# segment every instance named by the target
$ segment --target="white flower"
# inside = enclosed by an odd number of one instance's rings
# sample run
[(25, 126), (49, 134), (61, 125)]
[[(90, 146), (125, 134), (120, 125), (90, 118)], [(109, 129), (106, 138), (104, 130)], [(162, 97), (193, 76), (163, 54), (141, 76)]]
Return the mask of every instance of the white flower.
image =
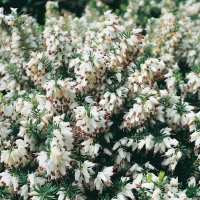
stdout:
[(43, 151), (42, 151), (38, 154), (37, 159), (39, 163), (39, 171), (44, 169), (47, 173), (47, 176), (51, 178), (52, 179), (56, 179), (67, 174), (67, 169), (71, 168), (70, 162), (73, 160), (69, 157), (70, 153), (71, 152), (66, 151), (63, 149), (60, 150), (57, 146), (51, 146), (48, 150), (47, 152)]
[(196, 184), (196, 178), (193, 176), (191, 176), (188, 180), (187, 182), (188, 186), (195, 186)]
[(170, 127), (171, 126), (176, 132), (176, 130), (180, 130), (181, 127), (183, 130), (189, 121), (191, 116), (192, 111), (194, 108), (195, 107), (191, 106), (186, 102), (180, 101), (173, 105), (172, 108), (167, 108), (166, 112), (167, 114), (167, 121)]
[(161, 192), (160, 188), (156, 188), (153, 193), (152, 198), (152, 200), (156, 200), (159, 196), (160, 198), (159, 194), (160, 196)]
[(28, 199), (29, 194), (28, 196), (28, 194), (29, 188), (27, 184), (23, 185), (20, 189), (20, 191), (18, 191), (18, 194), (21, 194), (19, 195), (25, 199), (25, 200)]
[(2, 107), (2, 111), (4, 115), (4, 116), (8, 117), (12, 117), (10, 116), (13, 115), (13, 110), (14, 110), (12, 105), (8, 105), (7, 107), (7, 105), (3, 105)]
[(41, 186), (42, 185), (46, 182), (46, 179), (41, 177), (37, 176), (37, 173), (36, 172), (28, 174), (28, 177), (27, 178), (30, 183), (30, 187), (34, 188), (38, 182)]
[(105, 154), (106, 154), (110, 156), (113, 154), (106, 148), (103, 149), (103, 150)]
[(152, 183), (146, 182), (148, 183), (142, 183), (141, 187), (149, 189), (153, 189), (154, 188), (154, 184)]
[(104, 139), (105, 139), (107, 143), (110, 143), (110, 139), (113, 139), (113, 137), (112, 133), (108, 132), (107, 131), (104, 135)]
[[(23, 147), (27, 147), (27, 144), (24, 143), (24, 141), (20, 140), (17, 141), (18, 145), (17, 143), (18, 148), (15, 148), (7, 150), (3, 150), (1, 156), (1, 162), (3, 162), (9, 166), (10, 167), (14, 166), (17, 167), (21, 164), (25, 166), (28, 162), (29, 161), (28, 159), (28, 155), (26, 149)], [(21, 146), (21, 144), (23, 145), (25, 146)]]
[[(127, 200), (127, 198), (130, 198), (134, 200), (135, 198), (133, 194), (132, 189), (133, 189), (135, 188), (133, 184), (127, 183), (122, 189), (119, 193), (117, 193), (116, 197), (112, 198), (112, 200), (116, 199), (115, 198), (119, 200)], [(121, 177), (121, 181), (124, 182), (128, 181), (130, 179), (126, 177)]]
[(118, 82), (121, 82), (121, 78), (122, 74), (121, 73), (117, 73), (116, 75)]
[[(188, 80), (188, 84), (187, 82), (188, 89), (187, 91), (193, 94), (197, 93), (198, 91), (198, 93), (199, 94), (200, 82), (200, 78), (198, 73), (190, 72), (186, 77)], [(200, 95), (199, 95), (198, 95), (198, 99), (199, 97)]]
[(96, 166), (96, 164), (88, 161), (87, 159), (85, 162), (84, 160), (84, 163), (79, 162), (77, 163), (79, 167), (78, 169), (75, 169), (75, 181), (80, 182), (78, 183), (82, 183), (83, 181), (88, 184), (89, 184), (90, 178), (91, 180), (91, 175), (94, 175), (95, 173), (92, 169), (92, 167)]
[(19, 177), (15, 175), (12, 176), (10, 172), (11, 171), (5, 170), (4, 172), (0, 173), (1, 179), (0, 178), (1, 183), (5, 183), (7, 187), (13, 186), (15, 194), (16, 192), (17, 194), (17, 192), (19, 188), (18, 189), (19, 183)]
[(76, 122), (75, 128), (77, 132), (81, 133), (83, 136), (86, 135), (96, 135), (101, 130), (107, 130), (107, 126), (108, 128), (112, 123), (108, 121), (107, 112), (105, 111), (103, 111), (96, 106), (92, 106), (87, 108), (83, 106), (79, 106), (74, 109), (75, 116), (74, 118)]
[(17, 8), (11, 8), (13, 7), (10, 8), (13, 14), (17, 14)]
[(103, 189), (106, 185), (107, 187), (111, 186), (112, 182), (110, 179), (110, 177), (114, 174), (113, 172), (113, 168), (112, 166), (110, 167), (106, 167), (102, 172), (98, 172), (97, 177), (94, 181), (95, 186), (98, 191), (99, 189), (99, 193), (101, 194), (103, 190)]
[[(52, 133), (53, 133), (54, 136), (52, 140), (52, 144), (58, 144), (62, 147), (68, 150), (71, 150), (73, 147), (73, 143), (74, 139), (73, 136), (72, 129), (70, 126), (69, 128), (70, 124), (71, 123), (62, 121), (64, 117), (64, 114), (61, 118), (61, 116), (54, 117), (53, 120), (56, 125), (59, 126), (59, 129), (54, 129)], [(56, 119), (57, 117), (59, 120), (58, 122)]]
[(70, 200), (68, 196), (65, 197), (65, 195), (64, 191), (59, 191), (57, 194), (59, 195), (58, 200)]
[[(141, 126), (152, 116), (150, 115), (155, 115), (156, 113), (156, 106), (158, 106), (160, 104), (154, 96), (157, 92), (153, 90), (151, 90), (148, 86), (141, 91), (141, 97), (136, 97), (135, 99), (136, 103), (134, 103), (132, 108), (129, 109), (128, 113), (125, 114), (123, 118), (124, 118), (124, 121), (121, 127), (122, 129), (127, 128), (131, 128)], [(148, 94), (152, 94), (152, 96), (150, 95)], [(145, 101), (143, 100), (141, 99), (145, 99)]]
[(178, 186), (178, 177), (176, 178), (171, 178), (170, 183), (170, 185), (174, 186)]
[(115, 114), (119, 112), (120, 111), (118, 110), (123, 108), (123, 104), (125, 100), (126, 96), (127, 98), (128, 89), (124, 87), (121, 86), (121, 87), (116, 90), (116, 93), (111, 92), (107, 91), (106, 92), (103, 96), (99, 103), (99, 104), (102, 108), (106, 110), (110, 113), (115, 113)]
[(7, 136), (8, 137), (12, 130), (10, 129), (10, 125), (11, 125), (7, 120), (3, 120), (5, 121), (0, 122), (0, 144), (2, 144), (5, 139), (6, 141)]
[(167, 159), (163, 160), (162, 165), (164, 166), (169, 165), (169, 171), (170, 169), (173, 173), (174, 172), (176, 165), (177, 167), (178, 162), (181, 158), (182, 156), (182, 152), (180, 150), (178, 151), (177, 152), (175, 148), (171, 148), (166, 152), (165, 152), (163, 156), (165, 157), (169, 157)]

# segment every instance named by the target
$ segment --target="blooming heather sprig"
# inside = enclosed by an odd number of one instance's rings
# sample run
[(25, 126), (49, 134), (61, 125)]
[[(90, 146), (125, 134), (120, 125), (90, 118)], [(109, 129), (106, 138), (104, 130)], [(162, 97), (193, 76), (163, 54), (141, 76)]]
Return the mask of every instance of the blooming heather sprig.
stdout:
[(9, 170), (5, 170), (4, 172), (0, 173), (1, 178), (0, 180), (1, 184), (5, 184), (7, 188), (8, 188), (12, 191), (14, 191), (14, 195), (15, 193), (16, 195), (19, 188), (19, 176), (16, 174), (11, 174)]
[(194, 110), (194, 106), (189, 105), (188, 102), (180, 101), (178, 102), (171, 107), (173, 108), (167, 108), (166, 111), (167, 122), (170, 127), (174, 129), (173, 130), (177, 131), (178, 130), (184, 129), (188, 122), (189, 122), (190, 118), (190, 111), (192, 114), (192, 110)]
[(58, 68), (58, 62), (54, 62), (50, 56), (45, 52), (46, 53), (40, 53), (32, 52), (31, 55), (31, 57), (29, 61), (26, 65), (25, 67), (27, 76), (30, 77), (31, 81), (33, 81), (35, 85), (42, 84), (40, 85), (44, 84), (45, 80), (46, 82), (50, 76), (52, 71)]
[(135, 98), (135, 103), (134, 103), (132, 108), (128, 110), (130, 111), (124, 115), (124, 121), (121, 128), (123, 129), (127, 128), (131, 128), (141, 126), (143, 126), (151, 116), (155, 115), (156, 111), (156, 105), (157, 107), (160, 103), (157, 100), (155, 95), (158, 93), (154, 90), (152, 90), (148, 87), (142, 90), (140, 95), (137, 95), (139, 96)]
[(95, 174), (95, 173), (92, 168), (96, 166), (98, 164), (90, 162), (87, 160), (82, 163), (80, 162), (77, 163), (78, 167), (78, 168), (75, 169), (75, 181), (80, 183), (85, 182), (83, 183), (89, 184), (91, 178), (92, 180), (92, 177), (91, 176)]
[(51, 143), (54, 144), (59, 144), (59, 146), (65, 149), (69, 150), (73, 149), (73, 143), (74, 141), (72, 129), (69, 122), (64, 122), (64, 114), (61, 116), (59, 116), (53, 117), (53, 122), (55, 126), (55, 128), (53, 128), (52, 133), (53, 137)]
[(69, 156), (71, 153), (68, 151), (66, 151), (63, 149), (60, 150), (57, 146), (52, 146), (49, 144), (46, 150), (47, 151), (40, 151), (42, 152), (38, 153), (37, 160), (39, 164), (38, 171), (41, 173), (43, 171), (45, 172), (47, 177), (53, 179), (57, 179), (66, 175), (68, 170), (72, 167), (70, 163), (72, 160)]
[[(23, 140), (20, 139), (16, 140), (15, 144), (12, 144), (7, 150), (3, 150), (1, 154), (1, 161), (3, 164), (4, 162), (8, 169), (13, 167), (17, 168), (19, 165), (23, 165), (24, 167), (29, 161), (28, 157), (29, 159), (28, 153), (26, 149), (27, 145), (28, 146)], [(15, 146), (16, 144), (16, 148)]]
[(191, 133), (188, 140), (190, 141), (188, 142), (195, 142), (194, 150), (195, 148), (195, 150), (199, 148), (200, 146), (200, 112), (193, 114), (193, 117), (192, 115), (188, 123), (189, 129)]
[(11, 133), (10, 125), (11, 127), (11, 125), (8, 120), (4, 120), (6, 121), (0, 122), (0, 143), (1, 147), (0, 148), (1, 148), (4, 142), (4, 141), (8, 141), (9, 137)]
[(46, 27), (46, 28), (42, 34), (42, 39), (43, 37), (46, 41), (45, 42), (45, 47), (47, 52), (52, 58), (52, 60), (58, 60), (60, 65), (63, 63), (68, 63), (68, 54), (71, 52), (72, 48), (69, 40), (66, 36), (67, 33), (61, 29), (61, 28), (56, 25), (52, 26), (54, 27)]
[(194, 94), (197, 93), (198, 99), (200, 98), (200, 81), (199, 72), (200, 68), (197, 64), (196, 66), (192, 66), (191, 68), (192, 70), (186, 77), (187, 81), (188, 80), (187, 84), (188, 90), (187, 88), (187, 92)]
[(163, 71), (164, 71), (166, 67), (164, 62), (160, 59), (156, 59), (150, 58), (146, 60), (144, 64), (141, 64), (141, 73), (143, 77), (147, 79), (147, 81), (151, 86), (151, 82), (162, 77), (163, 73)]
[(60, 110), (66, 110), (69, 106), (75, 99), (75, 91), (74, 86), (75, 88), (75, 82), (73, 82), (71, 78), (67, 78), (64, 80), (60, 80), (62, 79), (48, 81), (42, 86), (42, 90), (46, 90), (46, 99), (47, 101), (45, 107), (51, 114), (55, 109)]
[(175, 172), (174, 171), (177, 165), (179, 160), (182, 158), (183, 152), (182, 153), (179, 143), (178, 145), (178, 141), (175, 141), (173, 145), (173, 147), (169, 148), (164, 154), (163, 156), (166, 157), (167, 157), (167, 158), (163, 160), (162, 165), (165, 166), (169, 165), (169, 169), (171, 172)]
[(122, 177), (121, 176), (121, 180), (124, 184), (124, 186), (122, 187), (120, 192), (118, 193), (117, 193), (116, 197), (112, 198), (112, 200), (118, 200), (123, 199), (127, 200), (127, 198), (132, 198), (130, 199), (135, 200), (135, 197), (132, 191), (134, 189), (135, 189), (134, 185), (130, 183), (125, 184), (129, 179), (130, 178)]
[(116, 93), (111, 92), (107, 91), (106, 92), (101, 99), (99, 103), (100, 107), (101, 107), (105, 110), (107, 110), (110, 114), (119, 112), (120, 111), (118, 110), (123, 108), (123, 104), (126, 98), (127, 98), (128, 90), (128, 89), (124, 87), (119, 87), (121, 88), (116, 89)]
[(108, 130), (108, 129), (112, 124), (112, 123), (108, 118), (108, 112), (106, 111), (104, 111), (96, 106), (89, 106), (85, 104), (85, 106), (77, 106), (74, 110), (75, 115), (74, 117), (74, 121), (76, 121), (76, 123), (74, 127), (75, 131), (83, 136), (95, 135), (102, 131), (102, 132)]
[(97, 176), (94, 181), (94, 184), (97, 190), (99, 190), (100, 195), (105, 187), (110, 187), (112, 184), (111, 177), (114, 173), (113, 172), (113, 166), (109, 166), (111, 167), (106, 167), (102, 170), (104, 171), (98, 172)]

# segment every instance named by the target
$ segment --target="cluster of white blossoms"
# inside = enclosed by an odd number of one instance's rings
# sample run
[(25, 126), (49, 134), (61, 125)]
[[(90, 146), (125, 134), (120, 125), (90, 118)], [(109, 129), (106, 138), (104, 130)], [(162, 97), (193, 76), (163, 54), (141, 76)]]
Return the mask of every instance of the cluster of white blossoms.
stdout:
[[(200, 102), (200, 36), (199, 32), (200, 24), (200, 3), (196, 0), (181, 1), (163, 0), (129, 0), (126, 10), (119, 17), (110, 10), (101, 15), (101, 11), (87, 4), (84, 15), (80, 18), (70, 15), (59, 16), (58, 2), (47, 2), (46, 9), (44, 31), (41, 31), (35, 19), (27, 15), (19, 15), (13, 7), (10, 14), (5, 14), (4, 9), (0, 7), (0, 199), (23, 199), (42, 200), (47, 199), (70, 200), (110, 200), (148, 200), (197, 200), (200, 196)], [(99, 0), (95, 5), (103, 9), (106, 3)], [(155, 14), (156, 18), (149, 18)]]
[[(156, 107), (160, 104), (156, 98), (156, 96), (154, 96), (158, 93), (156, 91), (149, 88), (150, 87), (145, 87), (147, 88), (142, 89), (140, 95), (136, 96), (135, 100), (134, 98), (135, 103), (133, 104), (132, 108), (129, 109), (129, 112), (126, 113), (123, 118), (124, 118), (124, 122), (122, 125), (122, 129), (136, 127), (142, 127), (156, 112)], [(162, 118), (159, 119), (162, 120)]]

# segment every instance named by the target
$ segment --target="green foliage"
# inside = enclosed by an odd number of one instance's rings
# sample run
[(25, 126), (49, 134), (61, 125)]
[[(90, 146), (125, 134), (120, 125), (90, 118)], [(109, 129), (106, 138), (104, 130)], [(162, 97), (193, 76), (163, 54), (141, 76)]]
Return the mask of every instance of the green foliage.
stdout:
[(198, 131), (200, 131), (200, 119), (196, 117), (195, 118), (193, 122), (195, 124), (197, 132)]
[(183, 157), (185, 158), (181, 160), (180, 165), (180, 171), (179, 173), (183, 175), (180, 178), (183, 182), (185, 186), (187, 180), (192, 176), (194, 176), (198, 181), (200, 177), (200, 172), (198, 168), (199, 164), (199, 162), (195, 157), (193, 154), (192, 156), (188, 158), (187, 156)]
[(200, 189), (198, 185), (190, 185), (192, 186), (188, 186), (186, 189), (186, 195), (190, 198), (194, 198), (199, 196), (198, 193), (200, 193)]
[(187, 105), (185, 102), (181, 101), (177, 102), (179, 103), (176, 103), (175, 107), (177, 107), (173, 110), (176, 110), (179, 115), (184, 115), (182, 114), (187, 113), (187, 109), (186, 111), (185, 108)]
[(15, 81), (19, 83), (21, 80), (21, 76), (22, 76), (21, 72), (16, 65), (12, 64), (9, 64), (6, 68), (6, 72), (10, 75), (10, 79), (13, 80), (17, 80)]
[(70, 183), (69, 180), (63, 180), (61, 184), (61, 188), (58, 190), (64, 193), (64, 200), (66, 197), (72, 199), (70, 200), (74, 200), (76, 199), (76, 195), (79, 194), (81, 194), (80, 188), (76, 185), (72, 185), (71, 181)]
[(167, 96), (163, 97), (161, 97), (160, 101), (159, 101), (161, 105), (163, 105), (165, 107), (169, 107), (170, 105), (170, 98)]
[(46, 135), (45, 135), (43, 134), (45, 133), (41, 134), (43, 130), (44, 129), (39, 129), (39, 126), (41, 122), (42, 121), (37, 119), (36, 121), (33, 121), (31, 118), (30, 121), (26, 124), (24, 126), (25, 130), (26, 128), (26, 133), (30, 135), (28, 136), (35, 138), (37, 142), (38, 145), (43, 143), (46, 139)]
[(195, 74), (199, 75), (200, 73), (200, 66), (198, 65), (193, 65), (192, 67), (191, 65), (191, 69)]
[(39, 185), (41, 184), (35, 184), (37, 185), (34, 189), (34, 190), (36, 193), (32, 195), (35, 196), (39, 197), (40, 200), (45, 200), (50, 199), (54, 200), (52, 199), (57, 199), (57, 194), (56, 196), (57, 189), (56, 185), (54, 185), (51, 183), (45, 183), (44, 186)]
[(164, 134), (164, 130), (160, 130), (158, 127), (154, 127), (156, 128), (152, 129), (152, 135), (155, 137), (153, 139), (154, 143), (160, 143), (164, 141), (162, 140), (166, 137), (170, 137), (168, 135)]
[(7, 189), (5, 184), (4, 184), (0, 186), (0, 198), (3, 199), (8, 199), (8, 198), (10, 194), (8, 190)]

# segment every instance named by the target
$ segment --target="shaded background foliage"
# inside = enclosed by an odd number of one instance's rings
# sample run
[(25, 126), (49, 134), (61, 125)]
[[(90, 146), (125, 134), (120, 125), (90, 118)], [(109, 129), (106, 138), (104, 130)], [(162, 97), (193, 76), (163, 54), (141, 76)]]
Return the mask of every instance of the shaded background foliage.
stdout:
[[(30, 15), (36, 18), (39, 24), (43, 25), (45, 21), (45, 14), (44, 16), (45, 10), (45, 5), (47, 1), (47, 0), (44, 1), (40, 0), (17, 0), (19, 1), (13, 0), (1, 0), (0, 3), (0, 7), (4, 7), (5, 12), (8, 13), (10, 12), (10, 7), (18, 8), (18, 12), (22, 12)], [(59, 4), (59, 8), (61, 13), (64, 11), (73, 13), (77, 16), (80, 17), (84, 11), (85, 7), (88, 3), (92, 6), (95, 7), (96, 5), (96, 1), (94, 0), (58, 0)], [(125, 9), (128, 3), (128, 0), (103, 0), (102, 2), (106, 4), (106, 10), (108, 9), (112, 9), (117, 12), (120, 13)], [(102, 11), (104, 10), (103, 8)]]
[[(101, 1), (105, 6), (101, 8), (97, 8), (97, 6), (96, 5), (97, 1), (95, 0), (56, 0), (58, 1), (54, 1), (59, 3), (59, 10), (61, 15), (65, 13), (73, 13), (74, 16), (76, 16), (80, 17), (84, 11), (86, 5), (93, 7), (98, 9), (101, 14), (106, 11), (106, 10), (111, 9), (118, 15), (123, 15), (125, 12), (127, 8), (129, 0), (101, 0)], [(45, 5), (48, 0), (17, 0), (19, 1), (13, 0), (0, 0), (0, 7), (4, 7), (5, 14), (6, 13), (10, 13), (10, 7), (17, 8), (18, 8), (18, 12), (25, 13), (35, 17), (40, 25), (44, 25), (45, 21)], [(150, 1), (148, 0), (144, 0), (145, 3), (138, 12), (137, 15), (138, 16), (137, 23), (138, 26), (145, 28), (148, 19), (152, 17), (157, 18), (160, 16), (161, 12), (160, 8), (158, 8), (156, 4), (152, 6)], [(186, 2), (186, 0), (174, 0), (174, 1), (177, 6), (182, 2)], [(156, 0), (157, 4), (158, 3), (162, 0)]]

